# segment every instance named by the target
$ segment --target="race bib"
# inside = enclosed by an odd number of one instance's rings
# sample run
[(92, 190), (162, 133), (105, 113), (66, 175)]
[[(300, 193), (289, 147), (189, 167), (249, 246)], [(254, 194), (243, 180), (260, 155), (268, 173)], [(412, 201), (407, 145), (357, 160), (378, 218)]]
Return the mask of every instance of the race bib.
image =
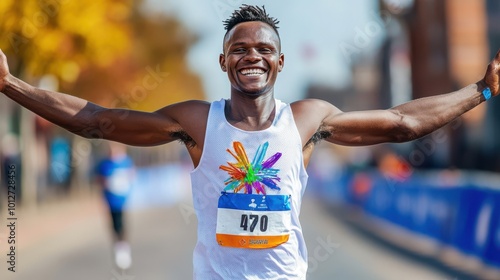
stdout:
[(288, 241), (291, 228), (291, 224), (290, 195), (268, 195), (252, 194), (232, 193), (222, 192), (218, 204), (216, 238), (219, 245), (229, 247), (258, 249), (259, 248), (272, 248)]

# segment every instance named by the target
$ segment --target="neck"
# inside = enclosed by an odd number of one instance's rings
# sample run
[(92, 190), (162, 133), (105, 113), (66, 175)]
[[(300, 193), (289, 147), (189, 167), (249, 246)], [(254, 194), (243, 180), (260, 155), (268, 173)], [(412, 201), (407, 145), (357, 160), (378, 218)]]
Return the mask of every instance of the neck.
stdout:
[(225, 110), (225, 116), (229, 123), (238, 128), (251, 131), (262, 130), (271, 126), (275, 116), (275, 102), (273, 94), (262, 95), (254, 98), (240, 95), (238, 94), (232, 94), (230, 100), (226, 101)]

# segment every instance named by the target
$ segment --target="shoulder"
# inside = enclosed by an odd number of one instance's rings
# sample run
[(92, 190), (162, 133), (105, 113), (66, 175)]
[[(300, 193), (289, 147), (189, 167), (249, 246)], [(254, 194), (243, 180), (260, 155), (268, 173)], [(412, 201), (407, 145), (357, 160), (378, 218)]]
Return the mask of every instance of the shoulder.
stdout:
[(290, 103), (290, 106), (298, 108), (308, 109), (315, 108), (327, 108), (333, 106), (332, 104), (326, 101), (320, 99), (308, 98), (309, 99), (304, 99), (300, 100)]
[(184, 143), (189, 148), (197, 146), (199, 147), (203, 144), (208, 116), (211, 105), (210, 102), (198, 100), (189, 100), (169, 105), (155, 112), (167, 117), (174, 123), (176, 124), (169, 132), (173, 139), (177, 139)]
[(304, 99), (302, 100), (296, 101), (290, 104), (294, 117), (296, 121), (300, 121), (304, 120), (311, 121), (316, 123), (319, 122), (318, 125), (327, 117), (342, 112), (339, 109), (330, 103), (323, 100), (317, 99)]
[(169, 105), (159, 110), (161, 110), (167, 108), (176, 108), (188, 110), (199, 109), (203, 110), (204, 109), (208, 110), (210, 107), (211, 103), (206, 101), (200, 100), (187, 100), (189, 101), (184, 101)]
[(190, 121), (198, 119), (199, 120), (205, 118), (208, 114), (210, 107), (210, 103), (205, 101), (199, 100), (188, 100), (190, 101), (185, 101), (168, 105), (154, 112), (157, 114), (171, 118), (178, 122), (183, 120)]
[(295, 123), (305, 145), (311, 141), (318, 142), (313, 138), (325, 138), (322, 135), (326, 120), (342, 112), (338, 108), (326, 101), (317, 99), (305, 99), (303, 100), (297, 101), (290, 104), (292, 111)]

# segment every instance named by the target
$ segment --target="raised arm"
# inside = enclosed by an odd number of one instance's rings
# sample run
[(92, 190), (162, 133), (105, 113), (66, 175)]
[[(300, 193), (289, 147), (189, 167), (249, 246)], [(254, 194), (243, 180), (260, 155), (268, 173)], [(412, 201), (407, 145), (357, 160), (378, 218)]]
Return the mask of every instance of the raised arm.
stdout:
[[(403, 142), (417, 139), (445, 125), (486, 100), (482, 92), (487, 86), (490, 90), (493, 97), (499, 94), (500, 59), (500, 50), (488, 66), (485, 76), (481, 81), (454, 92), (425, 98), (417, 99), (387, 110), (377, 110), (346, 112), (342, 112), (329, 103), (317, 100), (307, 102), (293, 110), (299, 112), (309, 111), (316, 115), (314, 118), (309, 118), (309, 122), (315, 122), (318, 129), (315, 135), (316, 139), (321, 138), (333, 143), (345, 145), (368, 145), (386, 142)], [(302, 122), (302, 127), (308, 126)], [(300, 119), (297, 126), (301, 126)], [(312, 134), (310, 130), (308, 135)]]
[(192, 110), (201, 106), (204, 108), (208, 105), (194, 101), (171, 105), (152, 113), (135, 111), (123, 109), (107, 109), (87, 101), (83, 99), (61, 93), (44, 90), (34, 87), (10, 75), (6, 57), (0, 49), (0, 91), (19, 104), (51, 122), (64, 128), (78, 135), (88, 138), (101, 138), (138, 146), (147, 146), (163, 144), (177, 139), (190, 138), (186, 132), (183, 124), (188, 125), (191, 121), (185, 111)]

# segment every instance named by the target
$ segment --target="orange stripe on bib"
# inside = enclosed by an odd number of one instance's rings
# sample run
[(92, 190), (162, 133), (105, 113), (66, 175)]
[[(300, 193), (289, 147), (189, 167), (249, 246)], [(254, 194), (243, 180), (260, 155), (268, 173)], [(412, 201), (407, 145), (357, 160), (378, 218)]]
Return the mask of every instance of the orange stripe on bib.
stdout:
[(219, 245), (229, 247), (257, 249), (272, 248), (277, 246), (288, 241), (290, 235), (272, 236), (245, 236), (222, 234), (216, 234), (217, 241)]

